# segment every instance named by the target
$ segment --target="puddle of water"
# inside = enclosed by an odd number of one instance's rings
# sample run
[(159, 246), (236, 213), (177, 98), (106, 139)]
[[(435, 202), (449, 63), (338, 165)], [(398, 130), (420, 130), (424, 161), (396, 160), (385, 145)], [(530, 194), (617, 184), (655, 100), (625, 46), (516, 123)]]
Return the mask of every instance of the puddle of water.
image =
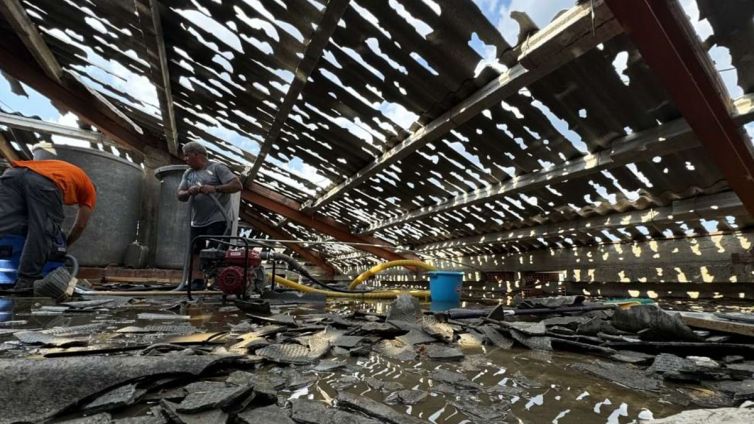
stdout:
[[(399, 383), (402, 388), (430, 392), (429, 396), (414, 405), (392, 405), (396, 411), (436, 423), (458, 424), (486, 420), (472, 415), (510, 403), (508, 415), (517, 417), (524, 422), (582, 423), (587, 422), (627, 423), (637, 419), (641, 411), (650, 411), (656, 417), (664, 417), (689, 408), (676, 404), (666, 395), (636, 391), (599, 378), (573, 371), (570, 366), (575, 363), (592, 361), (595, 357), (564, 352), (539, 352), (518, 348), (505, 350), (483, 347), (461, 347), (467, 358), (462, 362), (435, 361), (425, 358), (405, 362), (384, 357), (374, 352), (364, 357), (337, 357), (348, 365), (344, 368), (318, 373), (307, 367), (297, 368), (307, 374), (314, 373), (318, 378), (309, 385), (279, 393), (285, 399), (308, 398), (332, 404), (340, 389), (381, 402), (394, 390), (370, 387), (367, 376), (384, 382)], [(70, 326), (103, 322), (109, 325), (107, 329), (90, 336), (90, 345), (100, 342), (127, 341), (129, 336), (113, 332), (125, 326), (180, 325), (186, 321), (157, 321), (136, 319), (137, 315), (144, 312), (167, 313), (169, 306), (174, 313), (189, 315), (191, 325), (202, 331), (228, 331), (230, 327), (246, 320), (246, 314), (210, 299), (204, 299), (199, 303), (181, 306), (182, 298), (130, 304), (120, 308), (84, 313), (67, 313), (63, 315), (36, 315), (31, 312), (54, 304), (46, 299), (0, 298), (3, 309), (3, 322), (23, 320), (27, 323), (13, 328), (43, 329), (61, 325)], [(347, 312), (357, 309), (377, 313), (387, 313), (388, 302), (355, 302), (335, 301), (322, 306), (300, 305), (275, 308), (301, 319), (326, 312)], [(481, 390), (453, 389), (434, 378), (440, 369), (460, 373)], [(35, 348), (20, 352), (16, 349), (0, 348), (0, 357), (24, 357), (34, 353)], [(0, 333), (0, 346), (17, 346), (12, 335)], [(265, 364), (256, 373), (271, 372), (276, 366)], [(693, 303), (696, 307), (721, 309), (720, 305)], [(688, 308), (691, 304), (672, 302), (673, 309)], [(734, 304), (724, 310), (742, 310)], [(486, 421), (501, 422), (500, 417)]]

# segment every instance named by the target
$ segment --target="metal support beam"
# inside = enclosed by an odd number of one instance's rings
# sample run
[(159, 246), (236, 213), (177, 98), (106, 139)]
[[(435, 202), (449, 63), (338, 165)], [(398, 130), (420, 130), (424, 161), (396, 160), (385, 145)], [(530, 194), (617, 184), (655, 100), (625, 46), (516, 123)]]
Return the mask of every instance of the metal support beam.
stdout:
[(283, 216), (293, 222), (313, 229), (343, 242), (356, 243), (353, 247), (387, 260), (396, 260), (410, 258), (406, 256), (401, 256), (392, 251), (393, 247), (384, 242), (380, 242), (372, 238), (353, 235), (344, 227), (335, 223), (331, 222), (324, 218), (305, 213), (299, 210), (299, 204), (257, 184), (252, 183), (249, 187), (242, 192), (242, 199), (275, 213)]
[(349, 0), (329, 0), (320, 21), (305, 50), (304, 55), (297, 67), (293, 80), (262, 144), (259, 153), (250, 170), (244, 179), (246, 183), (253, 182), (271, 147), (277, 140), (285, 122), (314, 69), (319, 61), (327, 44), (349, 4)]
[(103, 134), (99, 132), (89, 131), (54, 123), (47, 122), (39, 119), (30, 118), (17, 115), (0, 112), (0, 125), (4, 125), (9, 127), (23, 130), (50, 134), (85, 140), (94, 143), (104, 143), (106, 140)]
[(754, 217), (754, 153), (742, 128), (731, 119), (732, 103), (709, 57), (680, 6), (676, 0), (638, 0), (634, 1), (606, 0), (608, 5), (640, 51), (644, 60), (652, 69), (667, 90), (677, 107), (707, 150), (711, 158), (722, 171), (731, 187), (739, 196), (749, 213)]
[(386, 151), (379, 157), (320, 197), (304, 205), (304, 209), (313, 210), (324, 205), (364, 182), (376, 174), (431, 142), (438, 139), (509, 96), (528, 86), (591, 49), (604, 42), (621, 32), (620, 27), (602, 1), (598, 0), (593, 7), (587, 2), (576, 6), (560, 16), (548, 26), (535, 34), (519, 48), (517, 55), (518, 63), (469, 97), (395, 146)]
[(725, 216), (739, 216), (747, 212), (741, 201), (734, 192), (729, 191), (720, 193), (675, 201), (669, 206), (589, 218), (553, 224), (547, 224), (501, 232), (493, 233), (438, 242), (421, 245), (416, 248), (418, 253), (478, 245), (500, 244), (558, 236), (569, 236), (576, 232), (592, 232), (610, 228), (619, 228), (640, 225), (665, 225), (680, 221), (696, 219), (718, 219)]
[[(283, 240), (290, 240), (294, 238), (291, 235), (281, 228), (263, 217), (248, 210), (248, 207), (242, 204), (240, 212), (240, 218), (250, 224), (255, 228), (276, 239)], [(313, 264), (322, 270), (326, 274), (331, 277), (336, 274), (336, 270), (319, 255), (305, 248), (303, 245), (295, 243), (281, 243), (301, 256), (307, 261)]]
[(178, 155), (178, 140), (177, 131), (167, 56), (164, 39), (158, 0), (138, 0), (136, 4), (149, 63), (153, 81), (157, 90), (161, 113), (163, 126), (169, 152), (173, 155)]
[[(583, 177), (653, 157), (695, 148), (701, 146), (683, 117), (655, 128), (616, 139), (609, 149), (565, 162), (549, 169), (531, 173), (492, 186), (479, 189), (454, 197), (440, 204), (412, 210), (395, 218), (373, 224), (361, 234), (368, 234), (401, 224), (405, 224), (438, 213), (451, 211), (472, 205), (492, 201), (499, 198), (538, 189), (548, 185)], [(735, 101), (733, 119), (738, 123), (745, 123), (754, 120), (754, 94), (748, 94)]]

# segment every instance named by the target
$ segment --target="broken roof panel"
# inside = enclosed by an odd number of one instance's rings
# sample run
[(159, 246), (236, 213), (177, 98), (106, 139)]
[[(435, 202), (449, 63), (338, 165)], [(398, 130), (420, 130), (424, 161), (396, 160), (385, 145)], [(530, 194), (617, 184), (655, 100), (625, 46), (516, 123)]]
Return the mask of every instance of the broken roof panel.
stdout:
[[(158, 2), (179, 141), (201, 140), (214, 156), (244, 176), (251, 169), (276, 120), (284, 118), (254, 181), (309, 207), (334, 190), (335, 196), (312, 209), (354, 230), (403, 245), (434, 246), (447, 241), (457, 253), (503, 252), (634, 239), (665, 234), (680, 235), (740, 227), (749, 222), (739, 214), (699, 218), (626, 225), (597, 230), (580, 225), (593, 219), (670, 207), (678, 200), (724, 193), (730, 188), (687, 127), (671, 99), (630, 40), (617, 29), (587, 28), (568, 42), (588, 41), (594, 44), (571, 56), (546, 43), (585, 20), (591, 22), (589, 5), (581, 5), (545, 28), (560, 3), (529, 17), (502, 3), (494, 5), (476, 1), (393, 0), (378, 2), (351, 0), (286, 118), (277, 116), (325, 11), (327, 2), (312, 0), (244, 1), (179, 0)], [(162, 113), (157, 97), (161, 82), (154, 80), (155, 55), (145, 40), (143, 2), (25, 0), (22, 4), (65, 70), (100, 92), (150, 134), (163, 135)], [(754, 92), (754, 80), (749, 75), (754, 9), (746, 1), (718, 2), (689, 0), (683, 5), (698, 11), (691, 17), (715, 60), (723, 46), (736, 70), (719, 69), (724, 80), (735, 74), (740, 93), (729, 90), (735, 98)], [(510, 81), (510, 92), (485, 107), (475, 102), (494, 81)], [(508, 231), (515, 237), (484, 245), (454, 241)], [(272, 219), (298, 238), (321, 238), (316, 232), (288, 222)], [(436, 130), (438, 135), (416, 143), (416, 147), (386, 155), (397, 144)], [(574, 230), (537, 235), (541, 226), (569, 224)], [(447, 115), (460, 104), (480, 109), (473, 116)], [(330, 256), (349, 256), (351, 249), (326, 246), (319, 251)], [(367, 175), (340, 191), (336, 187), (361, 174)], [(740, 121), (747, 122), (752, 118), (750, 109)], [(597, 1), (595, 9), (603, 14), (605, 7)], [(530, 228), (531, 236), (517, 237)], [(598, 23), (610, 22), (600, 14)]]

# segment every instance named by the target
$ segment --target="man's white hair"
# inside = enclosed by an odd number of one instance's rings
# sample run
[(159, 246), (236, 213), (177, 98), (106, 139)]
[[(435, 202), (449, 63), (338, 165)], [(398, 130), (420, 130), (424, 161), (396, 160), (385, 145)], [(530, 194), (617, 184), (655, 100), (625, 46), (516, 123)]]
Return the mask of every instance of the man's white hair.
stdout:
[(191, 154), (189, 153), (201, 154), (207, 157), (207, 151), (205, 147), (201, 143), (197, 142), (190, 142), (182, 145), (182, 150), (184, 154)]

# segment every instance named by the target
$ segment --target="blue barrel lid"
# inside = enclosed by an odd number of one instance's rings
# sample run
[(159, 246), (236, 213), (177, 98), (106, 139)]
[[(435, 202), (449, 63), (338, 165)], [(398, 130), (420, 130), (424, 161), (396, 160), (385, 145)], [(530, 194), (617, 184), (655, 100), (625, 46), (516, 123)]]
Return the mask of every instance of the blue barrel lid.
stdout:
[(461, 271), (452, 271), (440, 270), (436, 270), (434, 271), (429, 271), (428, 274), (433, 275), (462, 275), (465, 273)]

